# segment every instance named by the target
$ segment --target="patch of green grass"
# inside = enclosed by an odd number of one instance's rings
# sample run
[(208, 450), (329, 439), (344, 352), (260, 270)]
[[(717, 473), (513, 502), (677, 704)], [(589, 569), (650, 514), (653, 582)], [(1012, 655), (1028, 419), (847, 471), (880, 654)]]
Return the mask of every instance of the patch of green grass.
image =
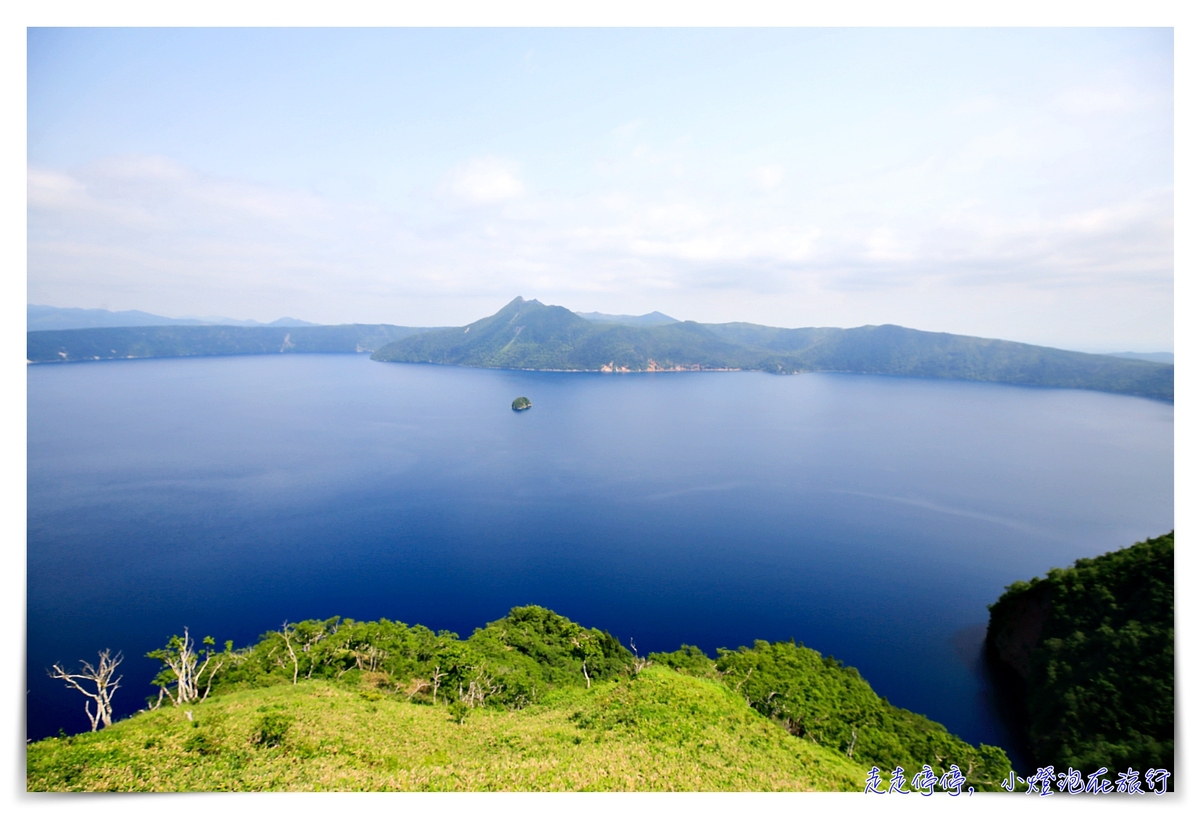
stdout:
[(194, 723), (179, 709), (168, 708), (142, 713), (97, 733), (43, 740), (27, 747), (27, 788), (32, 791), (412, 790), (523, 791), (775, 790), (826, 791), (860, 790), (867, 769), (831, 750), (788, 734), (718, 682), (681, 675), (666, 668), (650, 667), (635, 678), (551, 691), (539, 704), (520, 710), (477, 708), (465, 719), (453, 718), (447, 707), (415, 704), (393, 695), (370, 702), (353, 689), (323, 681), (232, 692), (192, 706)]

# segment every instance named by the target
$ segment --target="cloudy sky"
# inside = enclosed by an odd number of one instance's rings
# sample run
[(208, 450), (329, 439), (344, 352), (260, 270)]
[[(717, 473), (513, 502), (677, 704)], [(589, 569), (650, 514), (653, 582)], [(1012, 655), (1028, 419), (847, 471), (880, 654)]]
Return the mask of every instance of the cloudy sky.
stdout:
[(494, 311), (516, 295), (587, 311), (639, 313), (655, 310), (700, 321), (749, 321), (780, 326), (852, 326), (887, 323), (1097, 351), (1173, 349), (1173, 41), (1165, 29), (864, 30), (776, 29), (595, 30), (31, 29), (28, 42), (28, 299), (30, 303), (270, 320), (285, 315), (325, 323), (462, 324)]

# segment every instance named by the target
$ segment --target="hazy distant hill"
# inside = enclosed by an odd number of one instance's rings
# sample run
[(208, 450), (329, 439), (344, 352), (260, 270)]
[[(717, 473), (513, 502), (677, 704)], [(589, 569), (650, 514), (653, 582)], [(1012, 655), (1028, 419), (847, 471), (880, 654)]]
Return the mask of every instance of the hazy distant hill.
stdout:
[(1174, 363), (1174, 356), (1172, 352), (1155, 352), (1149, 353), (1127, 352), (1117, 352), (1115, 353), (1108, 353), (1109, 356), (1124, 358), (1170, 364)]
[(699, 368), (725, 368), (750, 364), (750, 358), (738, 357), (744, 350), (738, 345), (724, 341), (694, 322), (681, 322), (653, 327), (633, 327), (621, 324), (590, 322), (564, 308), (517, 298), (496, 314), (464, 327), (439, 330), (381, 348), (373, 357), (377, 360), (426, 362), (486, 367), (571, 370), (599, 370), (605, 367), (639, 369), (653, 368), (649, 361), (687, 361)]
[(27, 331), (119, 327), (220, 325), (233, 326), (284, 327), (319, 326), (313, 323), (287, 317), (265, 324), (252, 320), (217, 317), (189, 318), (170, 318), (136, 310), (122, 311), (112, 311), (101, 309), (64, 308), (29, 304), (27, 308)]
[(614, 315), (595, 312), (576, 312), (575, 314), (589, 321), (596, 323), (621, 324), (633, 326), (656, 326), (674, 323), (678, 323), (678, 320), (657, 311), (650, 313), (638, 316), (624, 315)]
[(294, 327), (182, 326), (150, 326), (36, 331), (27, 333), (27, 360), (32, 363), (66, 362), (114, 359), (286, 353), (343, 353), (370, 352), (388, 343), (426, 330), (382, 324), (378, 325), (350, 324), (346, 325)]
[(497, 313), (463, 327), (432, 331), (387, 344), (374, 353), (373, 360), (524, 369), (627, 371), (747, 369), (781, 373), (831, 371), (999, 382), (1023, 385), (1089, 389), (1173, 400), (1173, 365), (1067, 351), (1012, 342), (914, 330), (892, 325), (846, 329), (826, 328), (782, 329), (743, 323), (704, 325), (688, 320), (654, 327), (590, 322), (564, 308), (516, 298)]
[(177, 325), (30, 331), (27, 335), (27, 359), (33, 363), (208, 355), (273, 354), (291, 352), (346, 353), (374, 351), (373, 360), (521, 369), (592, 371), (638, 371), (743, 369), (782, 373), (828, 371), (985, 381), (1035, 386), (1089, 389), (1173, 400), (1173, 365), (1121, 357), (1081, 353), (998, 340), (920, 331), (889, 325), (852, 328), (777, 328), (745, 323), (707, 324), (669, 319), (658, 312), (631, 318), (655, 320), (654, 315), (672, 322), (640, 325), (588, 320), (564, 308), (517, 298), (494, 315), (458, 328), (419, 328), (388, 325), (286, 326), (260, 327)]

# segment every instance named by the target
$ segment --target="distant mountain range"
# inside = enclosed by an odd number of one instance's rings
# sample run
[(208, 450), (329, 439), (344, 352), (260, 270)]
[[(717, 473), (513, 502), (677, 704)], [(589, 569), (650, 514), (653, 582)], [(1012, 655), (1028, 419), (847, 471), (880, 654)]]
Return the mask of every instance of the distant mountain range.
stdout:
[[(429, 328), (357, 324), (321, 326), (286, 319), (260, 326), (186, 324), (115, 326), (28, 331), (27, 361), (37, 363), (215, 355), (373, 352), (372, 360), (516, 369), (621, 372), (701, 370), (754, 370), (783, 374), (823, 371), (985, 381), (1032, 386), (1086, 389), (1173, 400), (1173, 363), (1160, 361), (1161, 353), (1089, 354), (992, 339), (919, 331), (893, 325), (834, 328), (785, 329), (745, 323), (706, 324), (676, 320), (658, 312), (637, 316), (578, 313), (518, 297), (495, 314), (460, 328)], [(31, 325), (36, 310), (70, 314), (84, 314), (94, 320), (129, 320), (196, 321), (200, 319), (168, 319), (146, 313), (47, 308), (30, 305)], [(41, 312), (47, 321), (54, 313)]]
[(632, 326), (658, 326), (680, 322), (660, 312), (656, 311), (639, 316), (621, 315), (613, 315), (596, 312), (576, 312), (575, 314), (586, 320), (596, 323), (613, 324), (620, 324)]
[(822, 328), (783, 329), (745, 323), (704, 324), (688, 321), (641, 326), (588, 320), (564, 308), (518, 297), (493, 315), (463, 327), (421, 332), (383, 346), (371, 356), (378, 361), (429, 363), (497, 368), (617, 372), (739, 369), (783, 373), (827, 371), (984, 381), (1034, 386), (1089, 389), (1173, 400), (1173, 365), (1104, 355), (1095, 355), (1005, 341), (914, 330), (892, 325), (866, 326), (852, 329)]
[(171, 318), (135, 310), (123, 311), (112, 311), (101, 309), (62, 308), (50, 306), (29, 304), (27, 308), (27, 331), (81, 329), (115, 327), (176, 326), (191, 326), (212, 325), (258, 327), (288, 327), (319, 326), (313, 323), (286, 317), (266, 324), (252, 320), (221, 317)]
[(140, 358), (146, 358), (293, 353), (358, 353), (371, 352), (392, 341), (427, 330), (383, 324), (379, 325), (350, 324), (345, 325), (288, 327), (196, 326), (145, 326), (33, 331), (27, 333), (27, 361), (33, 363), (72, 362)]
[(1127, 352), (1106, 353), (1106, 354), (1116, 357), (1155, 362), (1160, 363), (1173, 364), (1174, 357), (1172, 352), (1153, 352), (1149, 353)]

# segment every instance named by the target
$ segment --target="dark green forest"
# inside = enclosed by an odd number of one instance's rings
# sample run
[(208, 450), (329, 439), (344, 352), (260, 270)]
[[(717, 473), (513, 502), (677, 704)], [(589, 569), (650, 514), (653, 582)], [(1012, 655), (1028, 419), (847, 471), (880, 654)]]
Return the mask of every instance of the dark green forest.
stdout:
[(795, 642), (759, 642), (736, 650), (720, 649), (714, 662), (696, 646), (683, 646), (676, 652), (650, 654), (651, 660), (691, 675), (719, 679), (744, 698), (754, 710), (782, 724), (792, 734), (846, 754), (850, 758), (889, 771), (899, 765), (912, 772), (928, 764), (941, 773), (949, 763), (957, 763), (968, 781), (978, 789), (994, 789), (1012, 767), (1002, 749), (984, 744), (976, 748), (948, 732), (945, 727), (921, 715), (894, 706), (876, 694), (855, 669)]
[(1039, 766), (1072, 767), (1079, 770), (1174, 769), (1174, 559), (1173, 532), (1095, 558), (1078, 560), (1071, 568), (1050, 570), (1045, 577), (1013, 583), (992, 607), (987, 638), (990, 655), (1016, 689), (1032, 755)]
[(386, 620), (360, 622), (349, 619), (306, 620), (263, 635), (257, 644), (239, 653), (229, 653), (229, 669), (221, 672), (213, 692), (277, 684), (312, 678), (356, 680), (363, 673), (384, 674), (397, 692), (412, 700), (434, 703), (467, 700), (472, 704), (520, 708), (534, 702), (549, 689), (564, 686), (590, 686), (593, 681), (612, 679), (624, 672), (633, 656), (609, 633), (583, 627), (542, 607), (515, 607), (508, 616), (477, 630), (464, 641), (457, 634)]

